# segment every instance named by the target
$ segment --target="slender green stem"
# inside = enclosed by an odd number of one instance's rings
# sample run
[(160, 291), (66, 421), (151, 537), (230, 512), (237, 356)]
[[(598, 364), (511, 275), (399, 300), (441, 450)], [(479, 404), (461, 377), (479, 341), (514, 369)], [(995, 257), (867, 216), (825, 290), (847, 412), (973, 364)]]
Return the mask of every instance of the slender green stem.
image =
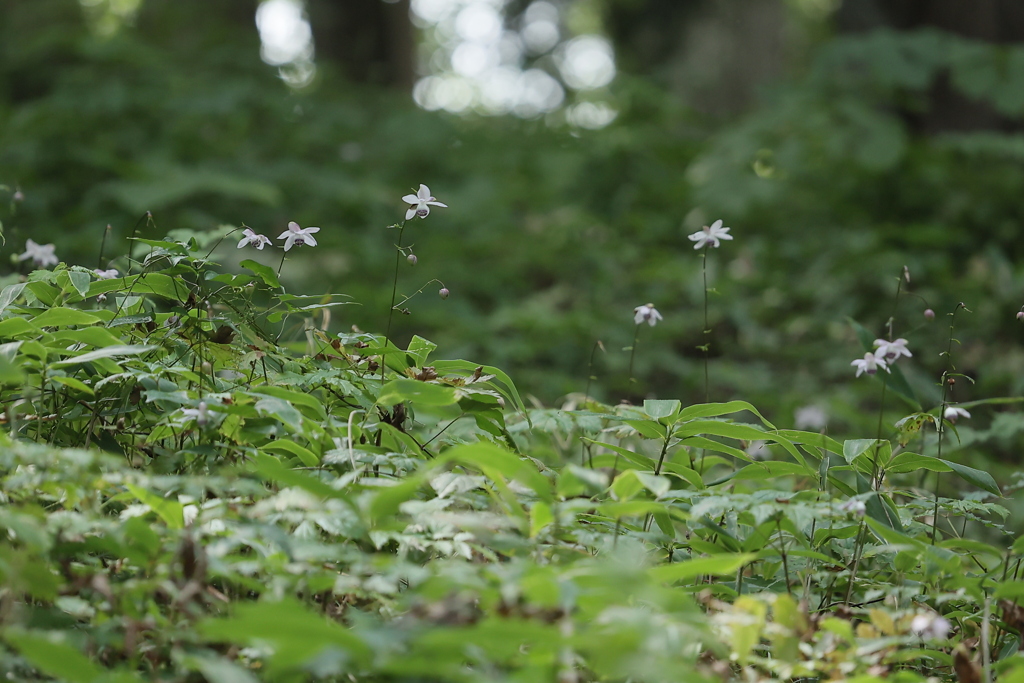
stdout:
[(635, 351), (638, 341), (639, 331), (641, 324), (637, 323), (635, 327), (633, 342), (630, 348), (630, 357), (628, 373), (630, 383), (635, 383), (636, 381), (633, 374)]
[(277, 277), (280, 278), (287, 251), (282, 248), (282, 255), (277, 272)]
[[(596, 378), (593, 374), (593, 368), (595, 355), (598, 348), (604, 349), (602, 341), (597, 339), (594, 344), (589, 358), (587, 375), (588, 374), (583, 404), (588, 402), (590, 397), (589, 394), (592, 380)], [(635, 338), (634, 340), (634, 347), (635, 345)]]
[[(942, 392), (942, 400), (937, 420), (937, 458), (941, 459), (943, 439), (945, 431), (945, 414), (948, 404), (948, 393), (951, 379), (949, 375), (950, 371), (955, 369), (951, 360), (951, 351), (954, 340), (955, 318), (957, 311), (962, 307), (966, 308), (962, 302), (956, 306), (951, 314), (950, 329), (946, 352), (947, 368), (941, 376)], [(931, 539), (933, 546), (937, 540), (937, 530), (939, 499), (940, 472), (936, 472), (934, 495), (933, 520)]]
[(702, 254), (703, 300), (703, 327), (704, 343), (702, 346), (704, 354), (704, 367), (705, 403), (709, 403), (709, 368), (710, 332), (708, 320), (708, 306), (707, 263), (707, 254), (708, 246), (706, 242)]
[(105, 251), (105, 248), (109, 234), (112, 230), (112, 227), (109, 223), (104, 230), (101, 240), (101, 244), (98, 257), (97, 266), (98, 269), (103, 268), (103, 259)]
[[(390, 340), (392, 321), (397, 295), (397, 283), (402, 253), (402, 242), (404, 231), (407, 221), (403, 220), (399, 230), (398, 242), (396, 246), (396, 256), (393, 283), (393, 287), (384, 342), (384, 351), (386, 351), (388, 343)], [(384, 355), (382, 352), (380, 367), (381, 365), (381, 381), (384, 382), (386, 364)]]

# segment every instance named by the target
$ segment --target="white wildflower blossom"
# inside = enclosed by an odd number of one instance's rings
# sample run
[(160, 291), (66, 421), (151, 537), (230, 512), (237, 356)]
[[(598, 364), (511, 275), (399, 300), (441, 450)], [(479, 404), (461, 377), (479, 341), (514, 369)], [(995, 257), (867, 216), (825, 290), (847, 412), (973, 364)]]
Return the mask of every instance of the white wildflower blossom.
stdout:
[(183, 414), (190, 419), (193, 419), (199, 427), (205, 426), (209, 420), (209, 412), (208, 407), (205, 401), (199, 401), (197, 408), (191, 408), (183, 409)]
[(109, 269), (105, 270), (101, 269), (97, 269), (92, 272), (99, 280), (106, 280), (116, 278), (119, 276), (119, 271), (116, 269)]
[(430, 214), (430, 206), (436, 206), (444, 208), (448, 208), (446, 204), (437, 201), (425, 184), (421, 184), (417, 193), (403, 196), (402, 200), (409, 205), (406, 215), (406, 221), (416, 216), (423, 218)]
[(25, 252), (18, 256), (19, 261), (31, 259), (38, 268), (46, 268), (59, 263), (59, 259), (55, 255), (55, 244), (40, 245), (31, 239), (27, 239), (26, 243)]
[(689, 235), (689, 239), (696, 242), (694, 249), (698, 250), (710, 243), (712, 247), (716, 248), (720, 246), (720, 240), (732, 240), (733, 238), (729, 233), (730, 228), (726, 227), (722, 228), (723, 222), (720, 218), (714, 222), (711, 226), (704, 226), (701, 230)]
[(886, 361), (870, 352), (867, 352), (862, 359), (856, 359), (850, 363), (857, 368), (856, 377), (859, 377), (862, 373), (875, 374), (879, 368), (884, 369), (889, 372)]
[(899, 338), (892, 341), (881, 339), (876, 339), (873, 344), (876, 348), (875, 355), (878, 357), (883, 358), (889, 363), (896, 361), (900, 356), (912, 357), (912, 353), (907, 348), (907, 340), (903, 338)]
[(663, 320), (662, 316), (656, 309), (652, 303), (639, 306), (634, 309), (634, 320), (635, 324), (639, 325), (646, 321), (652, 327), (656, 325), (658, 321)]
[(237, 248), (240, 249), (247, 245), (251, 245), (261, 250), (267, 245), (272, 243), (270, 239), (264, 235), (255, 233), (252, 229), (246, 227), (243, 231), (244, 236), (238, 243)]
[(953, 406), (949, 406), (945, 410), (943, 415), (945, 419), (953, 423), (954, 423), (960, 418), (970, 418), (971, 416), (970, 412), (962, 408)]
[(818, 406), (813, 405), (809, 405), (798, 408), (795, 412), (794, 418), (795, 428), (798, 430), (812, 430), (816, 431), (822, 429), (828, 425), (828, 416), (825, 410)]
[(317, 227), (300, 228), (297, 222), (293, 221), (288, 223), (288, 229), (279, 235), (278, 239), (285, 239), (284, 250), (288, 251), (294, 246), (308, 245), (313, 247), (317, 246), (317, 241), (312, 235), (321, 229)]
[(865, 515), (866, 511), (866, 505), (863, 500), (855, 499), (849, 499), (840, 505), (840, 510), (853, 514), (856, 516), (861, 517)]
[(948, 637), (950, 629), (950, 622), (943, 617), (933, 613), (919, 614), (912, 619), (910, 629), (913, 634), (925, 639), (944, 639)]

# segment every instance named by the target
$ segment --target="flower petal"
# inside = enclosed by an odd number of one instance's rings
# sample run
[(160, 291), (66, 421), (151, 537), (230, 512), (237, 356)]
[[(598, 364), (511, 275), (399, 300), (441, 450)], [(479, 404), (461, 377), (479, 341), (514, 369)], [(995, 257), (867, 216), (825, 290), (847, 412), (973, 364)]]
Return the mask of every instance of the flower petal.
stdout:
[(320, 231), (320, 227), (308, 227), (302, 231), (308, 235)]
[(420, 200), (418, 196), (413, 194), (409, 194), (402, 197), (402, 201), (408, 204), (418, 204)]
[(298, 223), (292, 221), (288, 223), (288, 230), (292, 232), (299, 232), (301, 229)]
[(425, 201), (433, 198), (428, 187), (424, 184), (421, 184), (417, 193), (418, 197), (421, 201)]

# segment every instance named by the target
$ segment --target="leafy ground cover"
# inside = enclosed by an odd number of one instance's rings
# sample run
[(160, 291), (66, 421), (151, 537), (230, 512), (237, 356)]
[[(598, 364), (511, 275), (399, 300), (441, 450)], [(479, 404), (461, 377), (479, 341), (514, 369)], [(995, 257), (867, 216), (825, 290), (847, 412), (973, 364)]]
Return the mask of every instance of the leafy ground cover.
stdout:
[[(525, 403), (512, 377), (483, 359), (443, 360), (432, 342), (417, 336), (402, 349), (385, 334), (328, 332), (332, 311), (351, 302), (344, 294), (306, 296), (286, 291), (279, 279), (288, 257), (315, 244), (315, 231), (296, 226), (281, 234), (287, 245), (277, 269), (247, 257), (232, 269), (211, 260), (224, 239), (251, 254), (265, 243), (242, 228), (133, 240), (130, 253), (97, 270), (57, 262), (47, 245), (29, 244), (20, 263), (41, 266), (0, 290), (0, 400), (4, 407), (0, 445), (0, 578), (0, 670), (9, 680), (125, 681), (382, 680), (638, 681), (802, 679), (1013, 681), (1024, 676), (1018, 651), (1024, 622), (1019, 571), (1024, 548), (1003, 502), (1018, 486), (956, 459), (957, 427), (979, 403), (953, 405), (955, 309), (938, 402), (892, 426), (879, 415), (876, 434), (837, 435), (810, 425), (774, 425), (748, 401), (685, 403), (669, 398), (608, 405), (583, 394), (574, 407), (551, 409)], [(866, 355), (849, 368), (850, 382), (876, 382), (883, 403), (913, 394), (902, 370), (911, 360), (890, 327), (884, 339), (860, 329)], [(639, 307), (630, 362), (653, 348), (642, 324), (658, 322), (650, 307)], [(413, 303), (398, 297), (409, 271), (396, 269), (389, 319)], [(722, 232), (704, 231), (704, 265)], [(396, 266), (409, 261), (398, 224)], [(430, 211), (427, 188), (409, 210)]]

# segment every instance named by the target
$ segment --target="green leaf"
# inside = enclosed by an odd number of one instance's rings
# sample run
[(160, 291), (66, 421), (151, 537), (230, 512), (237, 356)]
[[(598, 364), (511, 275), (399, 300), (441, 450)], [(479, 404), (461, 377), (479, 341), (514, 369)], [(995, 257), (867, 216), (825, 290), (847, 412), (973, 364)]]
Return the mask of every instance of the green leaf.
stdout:
[(250, 259), (242, 260), (239, 266), (248, 269), (261, 279), (267, 286), (278, 290), (281, 286), (279, 280), (273, 268), (262, 264)]
[(727, 576), (732, 576), (744, 565), (756, 559), (756, 555), (752, 553), (722, 553), (712, 556), (693, 559), (655, 567), (648, 571), (652, 579), (658, 582), (672, 582), (688, 580), (704, 575)]
[(255, 405), (255, 409), (261, 414), (268, 414), (273, 416), (296, 431), (300, 431), (302, 427), (302, 416), (300, 412), (286, 400), (272, 396), (267, 396), (258, 401)]
[(382, 388), (377, 401), (378, 405), (389, 407), (405, 401), (423, 405), (444, 406), (458, 403), (458, 394), (454, 388), (410, 379), (396, 379), (389, 382)]
[(481, 366), (464, 360), (434, 361), (434, 366), (439, 375), (443, 375), (456, 371), (461, 371), (465, 374), (472, 374), (479, 367), (483, 367), (483, 374), (494, 375), (505, 387), (498, 387), (502, 394), (512, 402), (517, 411), (526, 416), (529, 423), (529, 417), (515, 385), (507, 374), (497, 367), (485, 365)]
[(110, 346), (53, 363), (53, 367), (63, 367), (90, 362), (101, 359), (114, 357), (138, 355), (152, 351), (160, 347), (147, 345), (120, 345), (116, 346)]
[(413, 336), (409, 344), (407, 353), (414, 359), (414, 365), (421, 367), (426, 363), (429, 356), (438, 346), (430, 341), (418, 336)]
[(369, 663), (372, 654), (370, 649), (350, 630), (311, 610), (292, 598), (286, 598), (277, 602), (242, 603), (235, 606), (230, 617), (205, 619), (196, 624), (196, 629), (207, 641), (254, 645), (269, 643), (273, 654), (269, 655), (271, 666), (276, 669), (286, 669), (310, 663), (318, 656), (330, 651), (341, 651), (355, 664), (360, 666)]
[(24, 318), (20, 317), (11, 317), (0, 322), (0, 339), (10, 339), (21, 335), (30, 334), (34, 335), (40, 333), (40, 329)]
[(297, 444), (289, 439), (278, 439), (261, 447), (263, 450), (271, 452), (280, 452), (296, 456), (306, 467), (315, 467), (319, 465), (320, 459), (310, 450)]
[(767, 421), (753, 405), (745, 401), (736, 400), (723, 403), (696, 404), (683, 409), (677, 417), (677, 421), (686, 421), (704, 417), (714, 417), (746, 411), (753, 413), (770, 429), (775, 429), (774, 425)]
[(497, 480), (499, 474), (510, 480), (516, 480), (528, 486), (543, 500), (549, 501), (553, 499), (551, 482), (539, 472), (533, 463), (490, 443), (480, 442), (469, 444), (464, 444), (453, 447), (446, 451), (433, 462), (436, 467), (452, 461), (475, 467), (493, 480)]
[(32, 323), (38, 327), (61, 327), (73, 325), (91, 325), (102, 321), (101, 319), (87, 312), (76, 309), (64, 307), (55, 307), (47, 310), (32, 319)]
[(94, 396), (94, 392), (93, 389), (80, 380), (70, 377), (54, 376), (49, 379), (57, 383), (89, 396)]
[(2, 291), (0, 291), (0, 313), (3, 313), (22, 293), (26, 285), (25, 283), (18, 283), (4, 287)]
[(4, 633), (3, 638), (18, 650), (22, 656), (43, 673), (54, 678), (75, 683), (91, 683), (99, 678), (104, 672), (76, 648), (67, 642), (67, 634), (60, 632), (20, 631), (8, 628)]
[(67, 272), (68, 277), (71, 284), (78, 293), (83, 297), (87, 296), (92, 279), (91, 274), (87, 272), (75, 270)]
[(554, 522), (554, 516), (549, 505), (541, 501), (536, 501), (530, 509), (530, 537), (535, 538), (539, 533), (543, 529)]
[(653, 400), (649, 399), (644, 401), (644, 412), (652, 418), (657, 419), (672, 417), (681, 410), (681, 402), (677, 400)]
[(333, 498), (348, 501), (348, 496), (319, 479), (297, 470), (290, 469), (283, 464), (274, 456), (264, 453), (258, 453), (254, 459), (252, 465), (255, 472), (266, 481), (271, 481), (286, 486), (298, 487), (323, 498)]
[(145, 504), (162, 519), (170, 529), (182, 529), (184, 525), (183, 511), (184, 507), (181, 503), (156, 495), (141, 487), (131, 484), (126, 484), (125, 487), (141, 502)]
[(940, 460), (944, 463), (953, 471), (957, 473), (964, 480), (994, 495), (998, 496), (1002, 495), (999, 487), (991, 475), (987, 472), (969, 467), (947, 460)]

